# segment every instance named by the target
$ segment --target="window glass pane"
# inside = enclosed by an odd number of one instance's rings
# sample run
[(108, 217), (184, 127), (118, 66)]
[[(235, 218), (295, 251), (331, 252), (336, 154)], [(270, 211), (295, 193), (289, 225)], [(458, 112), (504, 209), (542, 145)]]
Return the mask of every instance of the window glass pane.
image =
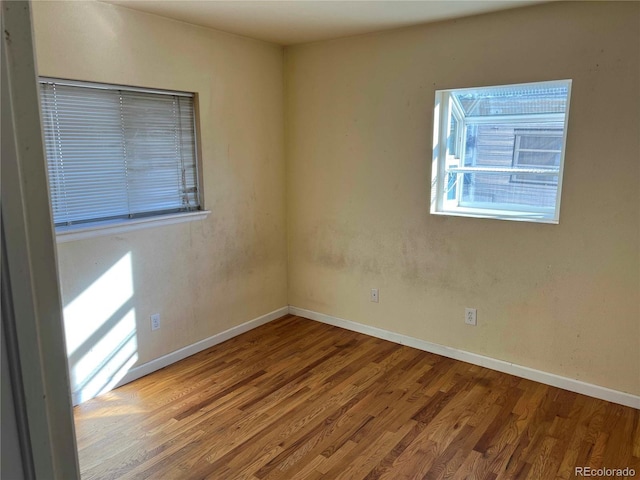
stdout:
[(548, 150), (558, 152), (560, 152), (562, 145), (562, 136), (549, 136), (528, 134), (526, 135), (521, 135), (519, 149)]
[(450, 155), (456, 155), (457, 134), (458, 122), (452, 114), (450, 125), (448, 137), (448, 143), (447, 147)]
[(528, 166), (533, 166), (550, 167), (559, 166), (560, 158), (560, 154), (558, 153), (523, 151), (519, 151), (516, 165), (525, 167)]
[[(556, 200), (557, 186), (557, 176), (543, 175), (532, 176), (542, 182), (549, 182), (548, 184), (540, 183), (532, 183), (529, 175), (518, 176), (509, 174), (491, 173), (466, 173), (464, 175), (461, 204), (469, 206), (480, 203), (487, 208), (513, 208), (526, 206), (540, 208), (553, 208)], [(512, 177), (524, 178), (528, 182), (521, 182)]]
[(514, 141), (514, 126), (495, 124), (490, 125), (472, 125), (467, 128), (466, 146), (465, 153), (465, 165), (474, 166), (511, 166), (513, 157)]
[(518, 86), (496, 87), (489, 87), (474, 89), (467, 89), (454, 94), (462, 107), (466, 116), (487, 116), (529, 114), (562, 113), (566, 111), (568, 87), (560, 83), (556, 84), (546, 82), (542, 86), (530, 85), (523, 87)]

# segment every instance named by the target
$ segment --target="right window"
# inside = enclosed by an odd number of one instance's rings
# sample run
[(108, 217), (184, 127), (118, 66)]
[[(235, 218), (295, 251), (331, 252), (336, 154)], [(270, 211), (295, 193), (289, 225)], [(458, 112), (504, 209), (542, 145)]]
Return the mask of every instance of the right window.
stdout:
[(571, 80), (435, 91), (431, 214), (453, 215), (551, 223), (558, 223), (571, 84)]

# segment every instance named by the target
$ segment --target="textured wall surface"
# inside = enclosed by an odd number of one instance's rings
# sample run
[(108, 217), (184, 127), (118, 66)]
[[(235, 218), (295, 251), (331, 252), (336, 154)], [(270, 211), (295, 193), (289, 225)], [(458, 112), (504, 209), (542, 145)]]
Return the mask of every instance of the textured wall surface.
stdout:
[[(116, 332), (120, 321), (134, 308), (139, 365), (286, 305), (285, 168), (283, 152), (283, 55), (281, 47), (97, 2), (33, 2), (39, 73), (44, 76), (196, 92), (199, 98), (205, 208), (213, 212), (204, 220), (67, 243), (57, 245), (64, 305), (74, 305), (76, 324), (95, 325), (107, 318), (105, 325), (86, 338), (73, 359), (79, 362), (83, 355), (99, 350), (98, 340), (108, 332)], [(161, 312), (162, 329), (151, 332), (149, 314)], [(84, 303), (86, 322), (81, 322), (80, 299), (98, 298)], [(73, 335), (85, 325), (76, 325), (68, 335)]]
[[(289, 269), (289, 304), (541, 370), (640, 395), (640, 236), (640, 109), (638, 93), (640, 66), (640, 4), (633, 2), (570, 2), (554, 3), (394, 31), (287, 48), (285, 59)], [(569, 78), (573, 80), (560, 224), (552, 225), (429, 215), (434, 90)], [(478, 308), (478, 327), (469, 327), (463, 323), (464, 307)], [(369, 303), (369, 291), (380, 288), (380, 304)]]
[[(637, 95), (640, 78), (640, 4), (633, 2), (581, 2), (553, 3), (417, 27), (287, 48), (283, 48), (97, 2), (35, 2), (33, 7), (40, 74), (47, 76), (199, 92), (206, 208), (213, 213), (205, 220), (57, 245), (64, 304), (75, 309), (85, 300), (87, 326), (107, 315), (106, 326), (89, 339), (98, 337), (134, 309), (139, 364), (146, 362), (288, 304), (626, 392), (640, 394), (640, 107)], [(429, 215), (433, 105), (435, 89), (565, 79), (573, 80), (560, 224), (552, 225)], [(121, 306), (96, 304), (93, 310), (86, 293), (106, 287), (105, 299), (125, 298)], [(464, 326), (464, 307), (478, 308), (478, 327)], [(151, 332), (148, 315), (162, 313), (162, 329)], [(370, 288), (380, 288), (380, 304), (369, 303)], [(124, 272), (130, 279), (108, 287), (117, 272)], [(77, 360), (90, 353), (91, 342), (76, 353)]]

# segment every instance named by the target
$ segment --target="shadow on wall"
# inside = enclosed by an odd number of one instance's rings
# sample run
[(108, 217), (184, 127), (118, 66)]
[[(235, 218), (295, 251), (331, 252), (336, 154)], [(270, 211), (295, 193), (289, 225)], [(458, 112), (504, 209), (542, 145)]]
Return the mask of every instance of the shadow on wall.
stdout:
[(82, 292), (64, 307), (64, 321), (73, 405), (75, 405), (112, 389), (126, 374), (138, 359), (135, 311), (131, 251), (123, 256)]

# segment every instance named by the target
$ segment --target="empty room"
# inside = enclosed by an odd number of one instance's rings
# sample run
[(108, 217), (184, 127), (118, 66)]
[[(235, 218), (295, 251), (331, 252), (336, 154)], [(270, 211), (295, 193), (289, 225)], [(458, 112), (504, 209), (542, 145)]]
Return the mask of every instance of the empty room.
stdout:
[(505, 479), (640, 478), (640, 2), (486, 1), (242, 1), (83, 0), (3, 2), (2, 118), (3, 412), (2, 478), (111, 479)]

